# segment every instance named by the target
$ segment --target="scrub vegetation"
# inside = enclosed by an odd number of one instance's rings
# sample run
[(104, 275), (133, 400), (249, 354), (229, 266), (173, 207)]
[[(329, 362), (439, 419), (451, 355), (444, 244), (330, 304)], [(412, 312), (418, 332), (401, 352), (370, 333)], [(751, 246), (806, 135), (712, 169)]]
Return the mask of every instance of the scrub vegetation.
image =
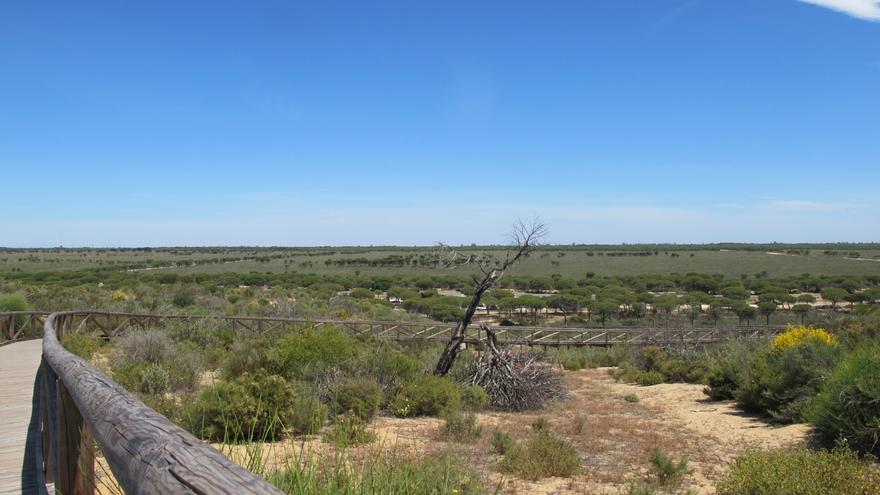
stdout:
[[(745, 449), (708, 480), (718, 493), (814, 493), (803, 487), (834, 486), (837, 494), (877, 492), (880, 427), (880, 272), (868, 260), (880, 251), (875, 245), (813, 246), (714, 246), (541, 247), (485, 294), (474, 317), (474, 324), (597, 327), (779, 326), (785, 330), (763, 338), (732, 337), (723, 343), (599, 348), (507, 348), (495, 355), (480, 346), (463, 349), (446, 376), (433, 374), (443, 346), (419, 341), (404, 343), (351, 333), (334, 323), (260, 332), (242, 328), (233, 330), (210, 320), (179, 321), (144, 330), (130, 330), (111, 340), (83, 332), (64, 335), (63, 345), (99, 367), (154, 409), (290, 493), (457, 493), (528, 492), (562, 477), (577, 483), (604, 482), (601, 474), (617, 455), (640, 465), (613, 485), (633, 493), (683, 493), (695, 486), (699, 457), (683, 447), (647, 435), (627, 450), (604, 450), (596, 436), (632, 431), (631, 418), (645, 418), (656, 405), (647, 391), (682, 383), (704, 388), (706, 400), (729, 404), (769, 425), (808, 423), (815, 431), (811, 443), (770, 449)], [(466, 270), (445, 270), (432, 264), (432, 250), (399, 248), (243, 249), (173, 249), (147, 250), (0, 250), (0, 311), (87, 309), (162, 314), (239, 315), (332, 320), (457, 321), (464, 313), (475, 284)], [(475, 377), (480, 364), (502, 355), (541, 368), (560, 392), (535, 409), (512, 407)], [(705, 257), (719, 258), (729, 256), (802, 261), (804, 269), (792, 274), (783, 263), (747, 273), (731, 272), (751, 266), (741, 260), (701, 271), (666, 273), (647, 267)], [(577, 384), (592, 372), (627, 385), (626, 393), (610, 398), (587, 395)], [(620, 413), (620, 419), (600, 418), (594, 404)], [(278, 460), (259, 453), (269, 445), (281, 450)], [(849, 262), (865, 269), (858, 271), (840, 269)], [(613, 459), (596, 461), (599, 452)], [(565, 409), (576, 402), (582, 410)]]

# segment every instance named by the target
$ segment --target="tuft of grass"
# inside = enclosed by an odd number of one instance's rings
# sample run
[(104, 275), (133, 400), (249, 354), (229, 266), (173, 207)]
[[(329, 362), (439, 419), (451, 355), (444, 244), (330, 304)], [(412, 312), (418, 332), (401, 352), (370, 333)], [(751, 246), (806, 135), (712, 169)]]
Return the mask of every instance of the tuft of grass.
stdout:
[(470, 443), (482, 436), (482, 426), (476, 422), (476, 415), (471, 412), (462, 413), (457, 411), (445, 413), (444, 435), (447, 440), (462, 443)]
[(367, 429), (365, 423), (358, 416), (348, 413), (337, 417), (334, 423), (329, 430), (325, 432), (322, 438), (324, 442), (329, 443), (341, 448), (346, 448), (356, 446), (373, 442), (376, 438), (376, 433)]
[(544, 431), (549, 429), (550, 425), (547, 419), (543, 417), (537, 417), (531, 424), (531, 428), (535, 431)]
[(585, 430), (587, 425), (587, 415), (582, 412), (578, 412), (572, 417), (572, 421), (571, 430), (573, 434), (578, 435), (582, 434)]
[(629, 394), (624, 397), (624, 401), (631, 403), (638, 403), (639, 399), (637, 395), (633, 394)]
[(557, 476), (562, 477), (573, 476), (581, 471), (580, 460), (573, 446), (567, 442), (546, 431), (541, 431), (536, 434), (524, 445), (515, 445), (507, 451), (499, 467), (502, 472), (516, 474), (524, 478), (532, 480)]
[(362, 495), (371, 494), (394, 495), (430, 495), (441, 494), (474, 495), (487, 493), (486, 488), (477, 473), (449, 454), (437, 454), (418, 459), (395, 452), (367, 457), (363, 463), (356, 463), (344, 454), (337, 453), (335, 458), (323, 458), (314, 454), (303, 453), (279, 471), (268, 473), (266, 479), (285, 493), (293, 495)]

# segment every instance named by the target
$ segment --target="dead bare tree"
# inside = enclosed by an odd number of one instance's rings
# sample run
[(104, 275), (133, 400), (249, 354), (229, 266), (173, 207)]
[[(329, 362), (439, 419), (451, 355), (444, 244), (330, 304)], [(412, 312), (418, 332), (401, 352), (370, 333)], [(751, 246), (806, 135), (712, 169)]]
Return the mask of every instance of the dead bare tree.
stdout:
[(462, 319), (453, 332), (443, 351), (434, 370), (434, 375), (445, 376), (451, 369), (464, 340), (467, 328), (473, 317), (484, 293), (493, 287), (506, 271), (537, 246), (541, 239), (547, 235), (549, 228), (536, 217), (529, 225), (520, 220), (514, 224), (510, 233), (510, 245), (503, 260), (496, 260), (492, 257), (471, 255), (465, 256), (443, 244), (439, 244), (441, 262), (448, 267), (462, 266), (469, 264), (476, 264), (482, 273), (474, 276), (476, 290), (468, 306)]

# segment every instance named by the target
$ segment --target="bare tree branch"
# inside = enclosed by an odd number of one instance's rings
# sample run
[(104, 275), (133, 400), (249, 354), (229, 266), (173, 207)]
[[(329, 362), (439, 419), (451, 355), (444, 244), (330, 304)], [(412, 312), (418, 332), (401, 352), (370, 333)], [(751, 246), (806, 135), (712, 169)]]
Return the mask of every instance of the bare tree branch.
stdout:
[(442, 243), (438, 243), (438, 253), (444, 256), (448, 262), (447, 267), (455, 266), (455, 259), (459, 258), (458, 266), (463, 266), (470, 263), (477, 263), (483, 276), (474, 278), (476, 290), (469, 304), (461, 321), (453, 332), (435, 368), (434, 375), (444, 376), (450, 371), (461, 346), (464, 341), (467, 328), (473, 317), (484, 293), (495, 285), (507, 270), (522, 258), (530, 253), (549, 232), (549, 228), (536, 217), (529, 225), (519, 220), (514, 224), (510, 234), (511, 245), (506, 254), (504, 261), (500, 263), (495, 261), (490, 264), (488, 256), (476, 257), (472, 254), (461, 259), (454, 251)]

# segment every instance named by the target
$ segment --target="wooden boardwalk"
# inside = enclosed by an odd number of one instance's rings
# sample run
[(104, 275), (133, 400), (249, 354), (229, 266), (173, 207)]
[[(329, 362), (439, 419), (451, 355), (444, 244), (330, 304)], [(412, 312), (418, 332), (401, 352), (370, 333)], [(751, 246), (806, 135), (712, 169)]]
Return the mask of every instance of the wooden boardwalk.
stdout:
[(33, 473), (23, 477), (23, 468), (26, 449), (30, 455), (31, 450), (27, 449), (28, 433), (31, 416), (35, 378), (40, 364), (42, 349), (42, 341), (38, 339), (19, 342), (0, 347), (0, 495), (26, 493), (36, 493), (36, 485)]

